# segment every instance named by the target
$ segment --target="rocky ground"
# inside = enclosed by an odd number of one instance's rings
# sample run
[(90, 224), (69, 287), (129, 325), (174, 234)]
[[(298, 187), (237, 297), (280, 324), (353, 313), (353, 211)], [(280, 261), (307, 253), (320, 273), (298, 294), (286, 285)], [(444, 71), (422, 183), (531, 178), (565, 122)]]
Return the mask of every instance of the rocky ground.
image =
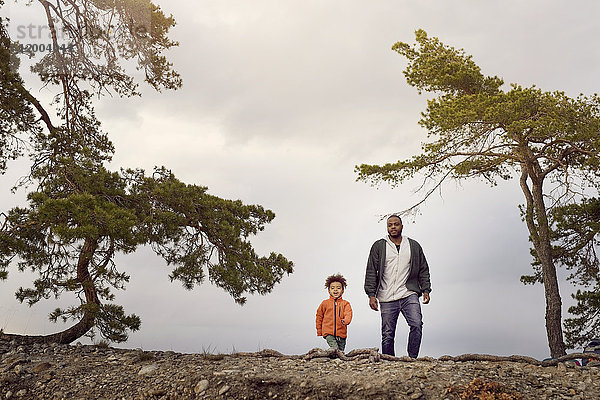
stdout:
[(286, 357), (269, 350), (251, 354), (243, 353), (225, 355), (203, 354), (182, 354), (170, 352), (116, 349), (102, 346), (68, 345), (22, 345), (0, 342), (0, 399), (274, 399), (478, 399), (482, 400), (549, 399), (600, 399), (600, 366), (579, 367), (569, 362), (544, 367), (531, 362), (500, 361), (454, 361), (447, 357), (411, 361), (407, 359), (385, 360), (372, 350), (359, 351), (344, 360), (336, 353), (314, 350), (302, 356)]

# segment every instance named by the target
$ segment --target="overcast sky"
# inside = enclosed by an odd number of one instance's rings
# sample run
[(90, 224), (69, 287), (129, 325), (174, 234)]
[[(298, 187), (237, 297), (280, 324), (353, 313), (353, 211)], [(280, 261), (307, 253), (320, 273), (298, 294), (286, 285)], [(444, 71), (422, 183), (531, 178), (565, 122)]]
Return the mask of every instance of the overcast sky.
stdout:
[[(499, 75), (508, 83), (565, 91), (570, 96), (598, 92), (600, 56), (595, 43), (600, 34), (600, 3), (593, 1), (432, 1), (221, 0), (207, 1), (159, 0), (161, 7), (179, 22), (171, 34), (181, 45), (168, 54), (185, 81), (181, 91), (157, 93), (145, 88), (142, 99), (104, 98), (97, 103), (97, 113), (117, 148), (112, 168), (167, 166), (184, 182), (207, 186), (214, 195), (262, 205), (276, 212), (276, 219), (252, 240), (258, 253), (280, 252), (295, 262), (295, 270), (267, 296), (249, 296), (246, 306), (238, 306), (226, 293), (207, 282), (191, 292), (168, 280), (169, 268), (148, 249), (117, 258), (121, 269), (132, 276), (126, 291), (117, 294), (117, 301), (142, 319), (141, 331), (132, 334), (124, 347), (187, 352), (257, 351), (268, 347), (289, 354), (301, 354), (315, 347), (327, 347), (324, 340), (315, 336), (315, 309), (328, 295), (323, 285), (327, 275), (340, 271), (350, 283), (343, 297), (351, 302), (355, 316), (349, 328), (347, 350), (380, 346), (380, 316), (369, 308), (363, 288), (365, 264), (371, 243), (387, 234), (380, 215), (405, 209), (419, 200), (416, 181), (392, 189), (385, 185), (375, 188), (356, 180), (356, 164), (393, 162), (416, 154), (427, 133), (416, 124), (427, 103), (404, 79), (405, 60), (390, 48), (397, 41), (414, 43), (414, 31), (420, 28), (455, 48), (465, 48), (486, 75)], [(544, 324), (543, 287), (521, 285), (519, 276), (531, 273), (528, 234), (517, 207), (523, 200), (516, 179), (492, 188), (477, 180), (459, 185), (451, 183), (426, 203), (415, 218), (405, 220), (404, 233), (421, 243), (430, 266), (432, 284), (431, 303), (423, 306), (424, 330), (421, 354), (435, 357), (467, 353), (522, 354), (542, 359), (549, 355)], [(32, 281), (30, 276), (11, 270), (8, 281), (0, 282), (0, 327), (7, 332), (48, 333), (64, 328), (47, 322), (47, 314), (57, 305), (51, 300), (30, 309), (14, 300), (15, 289)], [(31, 20), (43, 22), (41, 6), (11, 5), (2, 12), (11, 16), (11, 32)], [(19, 175), (20, 163), (13, 163), (13, 170), (0, 178), (0, 205), (3, 211), (23, 201), (24, 193), (10, 194), (9, 189)], [(408, 331), (404, 321), (399, 319), (396, 353), (404, 356)], [(22, 71), (33, 93), (49, 94), (30, 73)], [(572, 287), (561, 281), (565, 315)]]

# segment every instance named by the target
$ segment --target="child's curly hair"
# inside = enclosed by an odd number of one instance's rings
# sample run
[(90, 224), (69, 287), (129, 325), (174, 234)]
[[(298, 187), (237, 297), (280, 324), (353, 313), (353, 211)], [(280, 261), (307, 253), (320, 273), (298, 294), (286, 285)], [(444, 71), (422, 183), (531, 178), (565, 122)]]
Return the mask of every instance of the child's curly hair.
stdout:
[(345, 278), (340, 274), (334, 274), (336, 275), (331, 275), (326, 278), (325, 287), (328, 289), (333, 282), (337, 282), (341, 283), (343, 289), (345, 289), (347, 285), (347, 282)]

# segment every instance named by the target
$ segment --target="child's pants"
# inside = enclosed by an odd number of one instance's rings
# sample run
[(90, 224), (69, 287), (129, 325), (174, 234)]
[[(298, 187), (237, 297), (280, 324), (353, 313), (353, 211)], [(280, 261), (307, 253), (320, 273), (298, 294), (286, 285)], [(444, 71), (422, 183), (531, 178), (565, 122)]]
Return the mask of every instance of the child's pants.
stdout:
[(330, 335), (326, 335), (325, 339), (330, 347), (330, 348), (334, 349), (338, 349), (342, 351), (344, 351), (346, 343), (346, 338), (342, 338), (337, 336)]

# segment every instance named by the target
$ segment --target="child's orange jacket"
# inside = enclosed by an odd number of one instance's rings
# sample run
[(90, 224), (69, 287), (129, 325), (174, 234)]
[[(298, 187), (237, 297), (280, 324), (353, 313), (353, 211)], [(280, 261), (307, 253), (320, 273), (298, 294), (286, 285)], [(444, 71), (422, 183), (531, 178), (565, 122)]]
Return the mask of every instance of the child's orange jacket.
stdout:
[(318, 308), (316, 314), (316, 327), (318, 336), (324, 336), (331, 335), (343, 338), (347, 338), (347, 325), (352, 321), (352, 310), (349, 302), (341, 298), (335, 299), (330, 295), (330, 298), (323, 301)]

